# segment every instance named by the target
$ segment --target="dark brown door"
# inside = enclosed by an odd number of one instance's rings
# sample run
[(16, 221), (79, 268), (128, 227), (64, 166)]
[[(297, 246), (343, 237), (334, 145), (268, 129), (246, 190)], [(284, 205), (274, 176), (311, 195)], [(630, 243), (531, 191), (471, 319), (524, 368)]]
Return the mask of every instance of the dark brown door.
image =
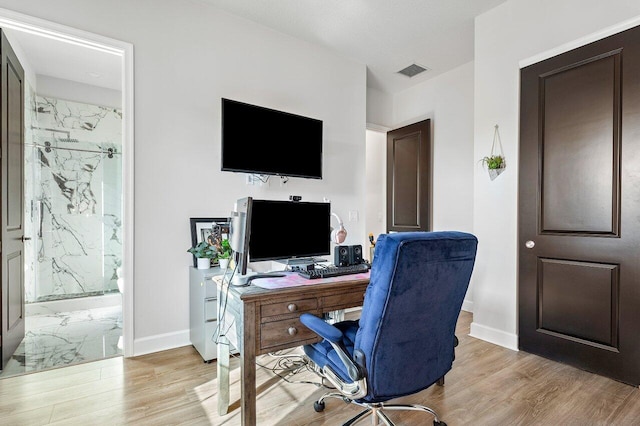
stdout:
[(519, 348), (534, 353), (634, 385), (640, 384), (640, 28), (635, 28), (530, 66), (521, 71), (520, 175), (519, 186)]
[(4, 34), (0, 33), (0, 61), (1, 65), (0, 100), (1, 176), (2, 181), (1, 190), (2, 197), (1, 220), (1, 277), (2, 285), (0, 310), (1, 314), (1, 339), (2, 367), (4, 367), (24, 337), (24, 266), (23, 181), (23, 164), (24, 104), (23, 90), (24, 72)]
[(387, 231), (427, 231), (431, 229), (431, 125), (429, 119), (391, 131), (387, 133)]

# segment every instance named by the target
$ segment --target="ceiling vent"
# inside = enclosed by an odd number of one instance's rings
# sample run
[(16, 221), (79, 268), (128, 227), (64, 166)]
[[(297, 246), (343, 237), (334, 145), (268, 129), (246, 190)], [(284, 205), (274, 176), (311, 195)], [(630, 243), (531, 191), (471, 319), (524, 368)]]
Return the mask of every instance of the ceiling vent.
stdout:
[(398, 72), (398, 73), (406, 76), (411, 78), (425, 71), (428, 71), (429, 69), (421, 66), (414, 63), (399, 71)]

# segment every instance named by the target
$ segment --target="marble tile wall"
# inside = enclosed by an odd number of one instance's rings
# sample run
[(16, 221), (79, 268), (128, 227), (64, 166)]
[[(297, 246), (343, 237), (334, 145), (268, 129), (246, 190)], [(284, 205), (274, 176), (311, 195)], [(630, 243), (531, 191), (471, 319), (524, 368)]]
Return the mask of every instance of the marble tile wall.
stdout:
[[(117, 272), (122, 260), (121, 228), (122, 208), (121, 156), (121, 111), (117, 109), (50, 98), (37, 95), (31, 89), (27, 103), (26, 120), (32, 122), (26, 138), (26, 230), (32, 237), (31, 244), (25, 247), (27, 255), (27, 273), (25, 282), (27, 302), (36, 302), (94, 295), (117, 290)], [(106, 153), (110, 148), (114, 154)]]

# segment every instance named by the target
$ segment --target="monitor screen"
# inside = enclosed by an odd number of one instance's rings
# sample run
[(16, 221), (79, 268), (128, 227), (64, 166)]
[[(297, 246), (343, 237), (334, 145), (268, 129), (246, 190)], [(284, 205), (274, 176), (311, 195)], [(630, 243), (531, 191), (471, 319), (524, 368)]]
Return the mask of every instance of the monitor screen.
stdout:
[(323, 139), (323, 122), (320, 120), (222, 98), (222, 171), (242, 172), (246, 173), (322, 179)]
[(330, 203), (259, 200), (254, 199), (252, 203), (252, 210), (250, 220), (249, 261), (259, 261), (330, 255)]

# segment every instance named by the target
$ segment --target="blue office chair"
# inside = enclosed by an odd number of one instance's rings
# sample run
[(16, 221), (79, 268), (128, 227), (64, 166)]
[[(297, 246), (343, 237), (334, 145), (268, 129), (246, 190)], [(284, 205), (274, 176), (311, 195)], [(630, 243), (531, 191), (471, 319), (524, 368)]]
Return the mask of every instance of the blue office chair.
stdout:
[(373, 424), (379, 419), (387, 425), (394, 425), (383, 410), (412, 410), (425, 411), (434, 415), (434, 425), (445, 425), (431, 408), (418, 405), (398, 404), (384, 404), (388, 400), (416, 393), (436, 383), (443, 384), (445, 375), (452, 367), (457, 339), (454, 334), (457, 321), (474, 266), (477, 244), (476, 237), (468, 233), (448, 231), (444, 232), (409, 232), (380, 235), (376, 245), (376, 253), (359, 321), (344, 321), (332, 325), (311, 314), (301, 314), (301, 322), (325, 340), (318, 343), (303, 346), (307, 360), (314, 371), (336, 389), (322, 396), (313, 406), (317, 412), (324, 410), (326, 398), (334, 397), (362, 406), (366, 409), (343, 425), (351, 425), (369, 415), (374, 415)]

